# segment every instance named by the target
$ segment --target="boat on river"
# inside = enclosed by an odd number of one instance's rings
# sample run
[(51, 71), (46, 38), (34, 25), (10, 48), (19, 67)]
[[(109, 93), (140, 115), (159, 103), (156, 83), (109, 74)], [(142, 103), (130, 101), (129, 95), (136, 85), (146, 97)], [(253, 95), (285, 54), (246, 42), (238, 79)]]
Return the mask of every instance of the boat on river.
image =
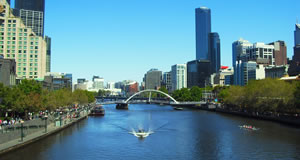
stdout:
[(183, 110), (183, 108), (179, 107), (174, 107), (174, 110)]
[(238, 127), (240, 127), (240, 129), (252, 130), (255, 131), (260, 129), (250, 125), (243, 125)]
[(99, 104), (97, 105), (92, 109), (90, 114), (88, 115), (93, 116), (104, 116), (105, 115), (105, 111), (102, 105)]
[(143, 139), (147, 137), (151, 134), (155, 132), (150, 131), (146, 132), (145, 130), (141, 129), (140, 128), (137, 132), (135, 131), (129, 132), (132, 134), (137, 137), (141, 139)]

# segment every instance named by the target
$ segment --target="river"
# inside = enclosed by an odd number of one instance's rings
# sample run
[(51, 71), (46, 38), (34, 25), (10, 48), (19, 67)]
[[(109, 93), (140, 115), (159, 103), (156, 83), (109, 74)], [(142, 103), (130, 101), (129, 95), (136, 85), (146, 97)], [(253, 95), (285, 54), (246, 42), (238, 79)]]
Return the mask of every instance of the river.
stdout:
[[(213, 160), (218, 159), (223, 160), (262, 159), (266, 160), (270, 159), (282, 159), (280, 160), (300, 159), (300, 129), (268, 121), (264, 121), (217, 113), (205, 111), (185, 109), (182, 111), (176, 111), (170, 106), (164, 106), (144, 104), (131, 104), (128, 110), (116, 110), (114, 105), (105, 105), (106, 115), (103, 117), (90, 117), (58, 133), (23, 148), (1, 156), (0, 160), (80, 160), (84, 159), (91, 160), (101, 159), (108, 160), (110, 159), (115, 160), (151, 160), (155, 159), (174, 160)], [(150, 130), (154, 132), (144, 139), (140, 139), (129, 133), (132, 129), (137, 130), (139, 129)], [(250, 124), (260, 129), (256, 131), (241, 129), (237, 126), (244, 124)]]

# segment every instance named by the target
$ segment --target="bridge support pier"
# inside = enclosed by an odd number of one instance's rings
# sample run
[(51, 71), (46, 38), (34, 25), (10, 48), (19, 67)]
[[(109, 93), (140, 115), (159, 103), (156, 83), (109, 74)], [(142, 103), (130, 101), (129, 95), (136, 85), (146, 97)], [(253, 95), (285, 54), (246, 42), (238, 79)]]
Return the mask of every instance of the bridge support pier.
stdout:
[(128, 104), (126, 103), (117, 103), (116, 105), (116, 109), (122, 109), (127, 110), (128, 108)]

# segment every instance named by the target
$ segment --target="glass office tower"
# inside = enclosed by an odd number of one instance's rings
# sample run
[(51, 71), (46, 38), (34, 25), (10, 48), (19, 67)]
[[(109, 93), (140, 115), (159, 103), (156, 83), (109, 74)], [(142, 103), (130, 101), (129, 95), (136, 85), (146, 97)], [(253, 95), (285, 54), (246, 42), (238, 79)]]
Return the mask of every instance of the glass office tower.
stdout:
[(208, 60), (209, 58), (209, 34), (211, 31), (211, 11), (209, 8), (205, 7), (199, 7), (201, 8), (196, 8), (195, 13), (196, 32), (196, 60)]
[(211, 63), (211, 73), (218, 73), (221, 66), (220, 55), (220, 41), (219, 34), (215, 32), (209, 34), (209, 59)]
[(45, 0), (16, 0), (15, 3), (15, 8), (14, 13), (15, 15), (20, 17), (25, 25), (30, 28), (39, 36), (44, 36), (44, 22), (45, 4)]
[(45, 0), (15, 0), (15, 9), (20, 9), (18, 10), (22, 9), (29, 10), (38, 11), (45, 12)]

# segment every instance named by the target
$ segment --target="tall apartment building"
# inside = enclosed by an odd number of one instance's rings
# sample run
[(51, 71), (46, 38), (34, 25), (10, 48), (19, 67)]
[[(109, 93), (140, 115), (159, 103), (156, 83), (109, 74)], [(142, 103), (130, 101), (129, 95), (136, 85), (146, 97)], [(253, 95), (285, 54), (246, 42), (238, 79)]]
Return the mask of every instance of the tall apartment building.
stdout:
[(172, 66), (171, 74), (172, 90), (175, 91), (173, 90), (178, 90), (182, 88), (186, 88), (187, 86), (187, 69), (186, 64), (177, 64)]
[(45, 4), (45, 0), (16, 0), (15, 3), (15, 8), (14, 13), (22, 19), (24, 24), (28, 27), (32, 29), (38, 36), (44, 36), (44, 24)]
[(170, 92), (172, 91), (172, 86), (171, 75), (171, 71), (169, 72), (164, 72), (163, 75), (162, 81), (162, 85), (165, 86), (169, 93)]
[(247, 52), (245, 51), (253, 45), (248, 41), (241, 38), (237, 41), (235, 41), (232, 45), (232, 65), (234, 69), (234, 79), (233, 81), (235, 85), (239, 84), (240, 77), (241, 75), (237, 73), (240, 73), (239, 69), (241, 68), (237, 66), (241, 65), (240, 64), (242, 59), (242, 57), (246, 57)]
[(35, 34), (32, 29), (25, 26), (20, 18), (14, 16), (10, 7), (8, 3), (4, 0), (0, 0), (0, 4), (2, 9), (0, 15), (0, 55), (4, 55), (4, 58), (11, 59), (15, 59), (16, 63), (16, 70), (18, 78), (27, 78), (31, 79), (36, 78), (44, 78), (46, 71), (46, 51), (47, 49), (46, 42), (42, 37)]
[(152, 69), (150, 70), (146, 73), (144, 78), (145, 84), (145, 89), (159, 89), (161, 87), (162, 73), (162, 72), (157, 69)]
[(276, 66), (287, 65), (287, 49), (286, 45), (284, 41), (275, 41), (277, 42), (273, 42), (268, 45), (273, 45), (274, 47), (274, 54), (275, 64)]

